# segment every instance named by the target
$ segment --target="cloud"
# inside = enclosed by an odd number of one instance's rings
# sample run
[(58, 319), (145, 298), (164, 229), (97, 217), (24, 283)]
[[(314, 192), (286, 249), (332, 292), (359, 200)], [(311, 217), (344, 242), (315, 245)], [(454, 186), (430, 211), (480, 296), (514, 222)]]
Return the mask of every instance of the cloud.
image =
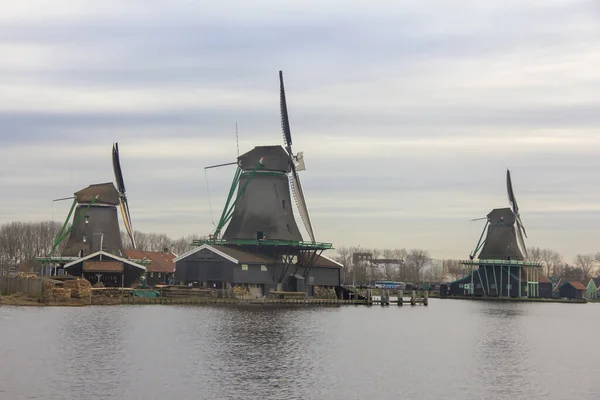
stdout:
[(119, 141), (135, 229), (165, 232), (173, 236), (209, 232), (230, 187), (232, 168), (204, 171), (204, 166), (233, 160), (237, 154), (235, 123), (239, 123), (240, 150), (281, 142), (277, 71), (284, 69), (295, 149), (304, 151), (308, 169), (301, 176), (318, 239), (344, 245), (429, 248), (435, 258), (466, 256), (482, 228), (469, 220), (486, 214), (491, 208), (507, 206), (503, 173), (510, 166), (531, 244), (554, 248), (570, 259), (577, 253), (598, 251), (590, 235), (600, 219), (595, 171), (600, 167), (598, 128), (600, 45), (599, 10), (596, 1), (482, 1), (469, 5), (453, 0), (426, 3), (413, 1), (331, 2), (303, 1), (208, 2), (158, 1), (57, 1), (49, 8), (36, 1), (0, 5), (0, 163), (0, 221), (63, 218), (69, 205), (50, 201), (93, 183), (113, 180), (109, 153), (112, 142)]

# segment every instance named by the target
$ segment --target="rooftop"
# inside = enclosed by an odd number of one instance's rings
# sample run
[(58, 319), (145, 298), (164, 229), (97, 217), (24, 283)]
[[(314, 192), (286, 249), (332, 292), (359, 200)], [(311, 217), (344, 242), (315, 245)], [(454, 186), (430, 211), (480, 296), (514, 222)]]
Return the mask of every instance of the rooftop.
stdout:
[(140, 260), (146, 259), (149, 263), (145, 264), (147, 272), (152, 272), (173, 273), (175, 270), (175, 254), (168, 252), (155, 252), (139, 250), (125, 250), (125, 254), (129, 259)]

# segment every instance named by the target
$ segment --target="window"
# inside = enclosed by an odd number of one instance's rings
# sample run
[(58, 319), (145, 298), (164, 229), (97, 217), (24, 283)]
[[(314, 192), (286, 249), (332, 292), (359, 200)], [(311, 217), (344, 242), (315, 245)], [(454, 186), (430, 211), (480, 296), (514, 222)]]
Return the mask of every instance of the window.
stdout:
[(463, 289), (462, 288), (465, 286), (463, 284), (459, 284), (459, 288)]
[(481, 284), (476, 284), (476, 288), (481, 288)]
[(3, 268), (1, 269), (0, 270), (0, 276), (5, 276), (6, 274), (6, 270), (7, 269)]
[(158, 274), (158, 278), (161, 278), (161, 274), (160, 271)]
[(87, 236), (85, 235), (83, 235), (83, 242), (86, 243), (87, 241)]
[(248, 269), (248, 265), (246, 264), (242, 264), (241, 267), (242, 271), (247, 271)]
[(13, 267), (9, 267), (9, 272), (14, 272), (16, 271), (16, 267), (12, 266)]
[(155, 277), (154, 276), (153, 271), (150, 275), (151, 278)]
[(258, 240), (264, 240), (265, 238), (265, 236), (264, 231), (257, 231), (256, 234)]
[(261, 271), (267, 271), (267, 266), (265, 265), (261, 265)]
[(88, 224), (89, 222), (89, 217), (87, 214), (85, 217), (85, 224)]

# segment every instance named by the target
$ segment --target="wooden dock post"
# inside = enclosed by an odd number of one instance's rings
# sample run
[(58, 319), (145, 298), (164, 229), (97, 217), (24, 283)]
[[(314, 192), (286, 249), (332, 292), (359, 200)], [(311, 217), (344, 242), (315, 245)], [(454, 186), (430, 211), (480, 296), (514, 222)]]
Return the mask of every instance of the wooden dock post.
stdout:
[(423, 305), (426, 306), (428, 305), (429, 291), (425, 291), (424, 294)]
[(403, 290), (399, 290), (398, 297), (398, 306), (403, 306)]
[(412, 306), (416, 305), (416, 292), (414, 289), (411, 293), (411, 304)]

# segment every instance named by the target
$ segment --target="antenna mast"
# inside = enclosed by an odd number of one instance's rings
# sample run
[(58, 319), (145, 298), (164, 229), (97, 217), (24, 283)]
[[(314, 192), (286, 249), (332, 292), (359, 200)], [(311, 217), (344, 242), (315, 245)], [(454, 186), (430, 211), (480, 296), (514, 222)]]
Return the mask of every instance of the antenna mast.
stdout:
[(237, 156), (239, 159), (239, 143), (238, 128), (238, 124), (236, 121), (236, 136), (237, 152)]

